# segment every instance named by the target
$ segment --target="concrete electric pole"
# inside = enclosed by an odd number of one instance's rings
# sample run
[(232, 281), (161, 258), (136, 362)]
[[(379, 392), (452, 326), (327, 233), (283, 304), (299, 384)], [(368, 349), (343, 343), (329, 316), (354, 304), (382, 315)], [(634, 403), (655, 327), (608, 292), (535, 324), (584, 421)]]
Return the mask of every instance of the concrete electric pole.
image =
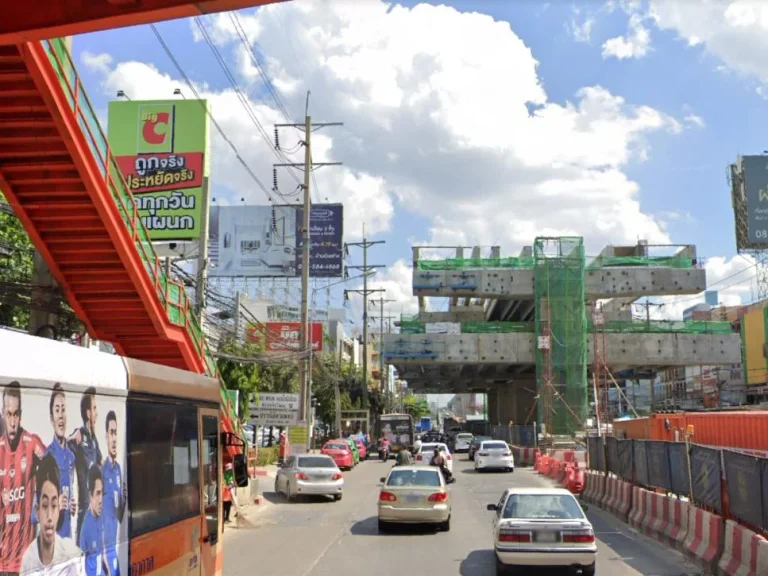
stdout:
[(346, 243), (346, 247), (352, 246), (361, 247), (363, 250), (363, 266), (347, 266), (348, 269), (361, 270), (363, 277), (363, 290), (345, 290), (345, 300), (349, 293), (355, 293), (362, 294), (363, 298), (363, 366), (362, 387), (363, 409), (368, 410), (368, 399), (367, 374), (368, 366), (368, 315), (367, 311), (368, 303), (368, 295), (379, 292), (386, 292), (382, 289), (368, 289), (368, 281), (369, 273), (379, 268), (386, 267), (382, 265), (369, 265), (367, 257), (368, 248), (380, 244), (384, 244), (384, 241), (368, 241), (365, 236), (365, 229), (363, 226), (363, 238), (361, 242), (355, 243)]
[[(311, 135), (314, 130), (324, 127), (337, 126), (343, 126), (342, 122), (322, 123), (313, 124), (311, 117), (308, 112), (309, 96), (309, 91), (307, 95), (304, 123), (275, 124), (275, 129), (286, 127), (304, 129), (304, 139), (302, 143), (305, 149), (305, 156), (304, 163), (278, 163), (273, 166), (278, 167), (300, 168), (304, 170), (303, 197), (303, 207), (301, 233), (302, 240), (301, 297), (300, 338), (300, 352), (308, 353), (307, 358), (300, 358), (299, 363), (300, 394), (299, 403), (299, 418), (309, 424), (311, 416), (311, 387), (310, 358), (312, 353), (309, 325), (309, 316), (308, 312), (311, 238), (310, 237), (311, 185), (313, 169), (325, 166), (339, 166), (342, 162), (312, 163)], [(308, 432), (311, 439), (311, 428)], [(308, 448), (310, 443), (308, 438)]]

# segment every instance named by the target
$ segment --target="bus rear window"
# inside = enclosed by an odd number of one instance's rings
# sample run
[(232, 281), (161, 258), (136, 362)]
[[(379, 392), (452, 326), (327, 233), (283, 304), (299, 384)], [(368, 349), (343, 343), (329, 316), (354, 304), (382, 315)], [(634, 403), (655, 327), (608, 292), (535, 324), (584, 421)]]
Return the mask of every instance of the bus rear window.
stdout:
[(128, 460), (131, 520), (131, 538), (162, 527), (167, 526), (200, 513), (198, 422), (197, 407), (144, 401), (128, 398), (129, 455)]

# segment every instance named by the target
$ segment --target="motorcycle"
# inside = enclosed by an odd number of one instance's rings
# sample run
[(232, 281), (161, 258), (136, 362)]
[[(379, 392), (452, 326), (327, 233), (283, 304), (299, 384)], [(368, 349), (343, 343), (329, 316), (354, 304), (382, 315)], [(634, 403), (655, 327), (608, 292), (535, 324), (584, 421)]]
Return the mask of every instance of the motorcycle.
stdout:
[(378, 451), (379, 453), (379, 457), (382, 462), (386, 462), (389, 458), (390, 452), (390, 448), (387, 446), (381, 446)]

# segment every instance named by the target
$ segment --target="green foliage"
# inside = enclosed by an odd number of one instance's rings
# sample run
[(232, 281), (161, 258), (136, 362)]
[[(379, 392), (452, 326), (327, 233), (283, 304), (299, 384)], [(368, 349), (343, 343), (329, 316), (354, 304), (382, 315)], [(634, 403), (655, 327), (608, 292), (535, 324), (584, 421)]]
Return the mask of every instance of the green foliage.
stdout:
[(406, 413), (410, 414), (415, 421), (419, 420), (422, 416), (430, 416), (431, 414), (427, 401), (414, 395), (411, 394), (404, 397), (403, 402), (404, 409)]
[[(27, 284), (31, 281), (33, 266), (33, 246), (19, 220), (13, 215), (0, 211), (0, 252), (10, 252), (10, 256), (6, 257), (0, 256), (0, 283), (18, 283)], [(0, 303), (0, 324), (23, 329), (27, 328), (29, 320), (29, 308), (23, 303), (4, 298)], [(0, 193), (0, 202), (5, 202), (4, 196)]]
[(279, 447), (259, 447), (257, 454), (257, 466), (264, 466), (276, 463), (279, 457)]
[[(238, 390), (240, 394), (240, 414), (245, 414), (248, 406), (256, 397), (259, 392), (270, 392), (293, 393), (297, 392), (299, 387), (297, 366), (288, 365), (274, 365), (266, 366), (248, 362), (243, 362), (222, 358), (217, 358), (217, 365), (221, 379), (228, 390)], [(240, 358), (254, 358), (260, 356), (263, 352), (263, 345), (251, 344), (247, 343), (243, 344), (233, 341), (227, 341), (220, 347), (219, 352)]]

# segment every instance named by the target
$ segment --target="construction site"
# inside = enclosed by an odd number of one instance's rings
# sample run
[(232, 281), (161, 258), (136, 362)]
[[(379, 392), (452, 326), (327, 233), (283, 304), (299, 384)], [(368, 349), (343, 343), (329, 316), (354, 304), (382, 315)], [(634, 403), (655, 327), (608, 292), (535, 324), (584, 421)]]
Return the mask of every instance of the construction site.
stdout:
[[(738, 365), (741, 361), (741, 338), (728, 321), (678, 321), (632, 320), (631, 304), (642, 297), (698, 294), (706, 289), (706, 272), (697, 259), (695, 246), (651, 246), (641, 243), (635, 246), (608, 246), (595, 257), (587, 258), (582, 237), (541, 238), (523, 249), (518, 257), (501, 257), (499, 248), (491, 248), (491, 258), (480, 258), (481, 248), (452, 248), (456, 256), (446, 259), (424, 259), (419, 256), (435, 247), (413, 247), (413, 293), (419, 300), (419, 314), (399, 320), (400, 333), (384, 336), (383, 355), (416, 393), (486, 393), (488, 419), (491, 424), (539, 424), (543, 439), (551, 435), (574, 435), (609, 421), (608, 397), (618, 395), (634, 413), (623, 382), (680, 367)], [(427, 299), (448, 298), (448, 311), (428, 311)]]

